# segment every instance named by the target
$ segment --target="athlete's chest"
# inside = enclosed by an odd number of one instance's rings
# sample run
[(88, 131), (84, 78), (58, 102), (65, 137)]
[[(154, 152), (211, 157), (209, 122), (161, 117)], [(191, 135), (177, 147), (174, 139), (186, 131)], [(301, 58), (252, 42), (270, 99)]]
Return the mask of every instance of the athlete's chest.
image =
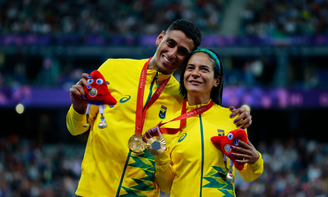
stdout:
[(233, 121), (226, 117), (221, 119), (217, 116), (217, 118), (213, 118), (215, 114), (207, 114), (193, 117), (188, 119), (185, 128), (180, 132), (172, 152), (172, 158), (173, 162), (177, 164), (185, 162), (189, 163), (194, 160), (198, 160), (201, 158), (210, 158), (213, 153), (217, 155), (219, 151), (215, 148), (211, 141), (211, 137), (226, 134), (235, 128), (234, 124), (229, 122)]

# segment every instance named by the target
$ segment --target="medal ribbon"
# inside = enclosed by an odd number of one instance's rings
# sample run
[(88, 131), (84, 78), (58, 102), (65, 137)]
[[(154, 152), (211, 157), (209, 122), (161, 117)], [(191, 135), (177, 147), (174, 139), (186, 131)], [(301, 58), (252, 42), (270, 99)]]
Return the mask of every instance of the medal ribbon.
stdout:
[(169, 121), (164, 123), (160, 123), (158, 126), (159, 128), (163, 125), (174, 121), (181, 120), (180, 124), (180, 128), (176, 129), (165, 128), (161, 128), (160, 130), (162, 134), (174, 134), (181, 130), (184, 125), (185, 125), (186, 121), (186, 119), (203, 113), (210, 109), (213, 105), (213, 100), (211, 100), (209, 104), (206, 105), (195, 109), (188, 112), (186, 112), (186, 98), (183, 103), (183, 107), (180, 116)]
[(145, 64), (142, 70), (139, 81), (138, 91), (137, 98), (136, 115), (135, 134), (142, 134), (142, 132), (146, 115), (146, 112), (149, 107), (157, 100), (167, 84), (170, 79), (171, 76), (165, 80), (155, 92), (144, 109), (143, 111), (143, 102), (144, 94), (146, 79), (147, 70), (151, 57)]

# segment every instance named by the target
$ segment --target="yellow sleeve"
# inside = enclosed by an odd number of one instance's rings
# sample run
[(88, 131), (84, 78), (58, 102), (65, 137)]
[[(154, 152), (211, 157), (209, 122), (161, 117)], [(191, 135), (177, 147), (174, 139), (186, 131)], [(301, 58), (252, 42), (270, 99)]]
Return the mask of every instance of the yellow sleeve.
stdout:
[(155, 156), (155, 161), (156, 165), (155, 176), (156, 180), (159, 185), (160, 189), (166, 193), (170, 193), (172, 184), (174, 177), (174, 175), (172, 167), (170, 163), (170, 153), (168, 150), (159, 155)]
[[(80, 114), (77, 112), (75, 110), (71, 104), (71, 106), (66, 117), (66, 124), (69, 131), (73, 136), (82, 134), (88, 130), (89, 129), (82, 126), (85, 124), (86, 124), (86, 114)], [(90, 111), (89, 119), (89, 123), (92, 127), (93, 126), (95, 119), (96, 116), (98, 112), (98, 106), (92, 105)]]
[(172, 143), (176, 137), (179, 135), (175, 134), (166, 134), (168, 135), (164, 135), (167, 146), (167, 150), (161, 154), (155, 156), (155, 178), (157, 182), (159, 185), (160, 189), (166, 193), (170, 193), (175, 174), (172, 165), (171, 161), (171, 157), (170, 155), (173, 147)]
[(251, 182), (258, 178), (263, 172), (264, 167), (264, 163), (261, 155), (259, 151), (258, 153), (259, 155), (259, 159), (253, 164), (245, 164), (244, 168), (240, 171), (240, 173), (243, 179), (248, 182)]

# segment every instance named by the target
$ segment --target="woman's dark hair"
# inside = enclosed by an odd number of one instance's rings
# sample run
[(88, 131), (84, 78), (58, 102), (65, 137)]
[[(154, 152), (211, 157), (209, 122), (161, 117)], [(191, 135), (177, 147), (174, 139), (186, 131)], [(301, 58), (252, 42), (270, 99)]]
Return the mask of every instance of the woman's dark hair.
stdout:
[[(221, 76), (220, 83), (218, 87), (213, 87), (210, 96), (214, 103), (219, 104), (217, 105), (222, 105), (223, 84), (223, 80), (224, 72), (222, 61), (219, 55), (215, 52), (213, 50), (207, 49), (208, 50), (212, 52), (218, 57), (220, 64), (220, 68), (216, 61), (214, 60), (212, 56), (205, 52), (199, 51), (197, 51), (189, 56), (189, 58), (196, 53), (203, 53), (207, 54), (210, 59), (212, 60), (214, 71), (214, 78)], [(184, 75), (187, 65), (186, 63), (182, 68), (181, 74), (180, 77), (180, 93), (186, 100), (187, 96), (187, 91), (184, 85)]]

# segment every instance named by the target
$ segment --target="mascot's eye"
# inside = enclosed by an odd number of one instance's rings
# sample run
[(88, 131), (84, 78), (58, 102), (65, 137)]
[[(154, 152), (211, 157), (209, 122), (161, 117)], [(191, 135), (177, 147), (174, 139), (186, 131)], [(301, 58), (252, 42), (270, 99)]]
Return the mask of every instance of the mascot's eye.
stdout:
[(93, 79), (88, 79), (88, 83), (91, 84), (93, 83)]
[(227, 137), (229, 137), (227, 138), (231, 140), (233, 138), (233, 134), (231, 133), (229, 133)]
[(97, 79), (96, 83), (100, 85), (103, 84), (103, 80), (101, 79)]
[(234, 140), (233, 143), (238, 146), (239, 144), (237, 140)]

